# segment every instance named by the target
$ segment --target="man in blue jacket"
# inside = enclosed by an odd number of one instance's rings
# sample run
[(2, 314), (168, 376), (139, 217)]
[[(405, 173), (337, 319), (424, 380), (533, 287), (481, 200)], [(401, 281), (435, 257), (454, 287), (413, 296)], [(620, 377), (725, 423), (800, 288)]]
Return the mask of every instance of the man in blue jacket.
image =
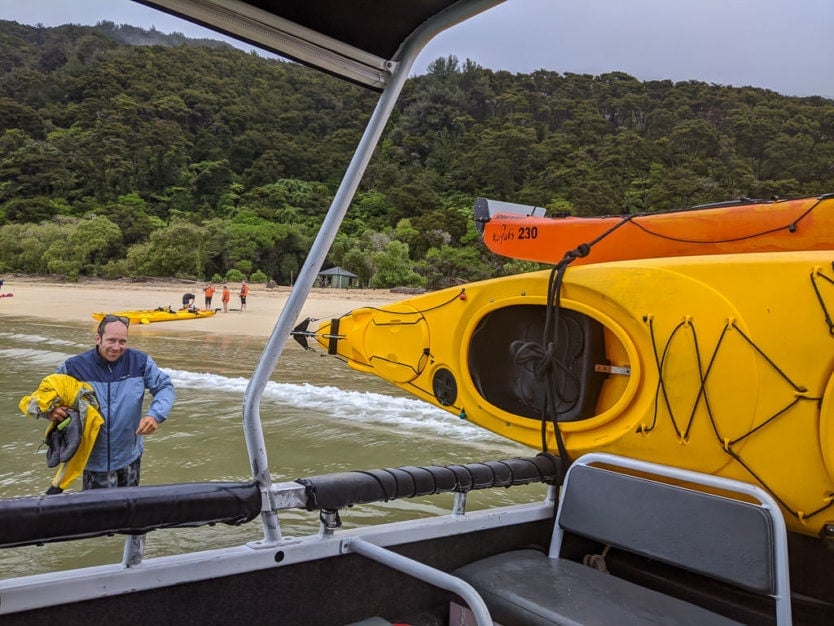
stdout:
[[(143, 436), (153, 434), (168, 416), (175, 398), (174, 388), (169, 376), (160, 369), (149, 355), (127, 347), (129, 319), (108, 314), (100, 321), (95, 338), (96, 348), (68, 359), (58, 367), (57, 373), (66, 374), (90, 384), (94, 389), (104, 421), (83, 473), (83, 489), (131, 486), (139, 485), (141, 459), (144, 447)], [(49, 419), (60, 421), (67, 416), (67, 407), (56, 407), (49, 415)], [(146, 389), (154, 397), (144, 413), (143, 407)]]

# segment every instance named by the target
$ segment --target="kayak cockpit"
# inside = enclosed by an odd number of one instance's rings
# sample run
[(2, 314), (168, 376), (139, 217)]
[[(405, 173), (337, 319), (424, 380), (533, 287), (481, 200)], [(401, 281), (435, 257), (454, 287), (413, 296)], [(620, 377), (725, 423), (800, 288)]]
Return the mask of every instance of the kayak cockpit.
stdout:
[[(558, 317), (558, 341), (552, 342), (554, 354), (548, 353), (548, 347), (542, 343), (549, 312), (546, 307), (531, 305), (519, 305), (492, 310), (479, 321), (470, 344), (468, 367), (474, 384), (483, 397), (493, 405), (509, 413), (540, 420), (547, 419), (545, 389), (555, 389), (554, 414), (558, 421), (577, 421), (596, 415), (599, 396), (610, 364), (606, 356), (604, 330), (602, 324), (585, 314), (567, 309), (560, 310)], [(552, 386), (542, 384), (543, 370), (549, 359), (557, 364), (552, 369)]]

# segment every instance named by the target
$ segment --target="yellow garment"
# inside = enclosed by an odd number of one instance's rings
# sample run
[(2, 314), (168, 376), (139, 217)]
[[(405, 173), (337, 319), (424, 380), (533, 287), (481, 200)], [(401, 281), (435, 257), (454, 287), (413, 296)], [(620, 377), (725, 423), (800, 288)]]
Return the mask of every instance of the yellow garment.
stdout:
[[(33, 418), (44, 416), (58, 406), (66, 406), (78, 411), (82, 424), (82, 433), (80, 445), (73, 456), (66, 462), (60, 464), (52, 481), (52, 485), (62, 490), (82, 474), (104, 420), (98, 409), (98, 404), (93, 388), (87, 383), (63, 374), (51, 374), (42, 380), (37, 390), (30, 395), (23, 397), (19, 403), (19, 407), (22, 412)], [(50, 422), (46, 433), (55, 425)]]

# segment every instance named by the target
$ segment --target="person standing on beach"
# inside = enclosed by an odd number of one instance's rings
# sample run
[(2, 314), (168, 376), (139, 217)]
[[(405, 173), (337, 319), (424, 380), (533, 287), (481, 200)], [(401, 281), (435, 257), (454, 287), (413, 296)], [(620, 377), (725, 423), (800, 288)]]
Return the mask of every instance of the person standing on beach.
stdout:
[(230, 299), (230, 291), (226, 285), (224, 285), (221, 298), (223, 306), (223, 312), (226, 313), (228, 312), (228, 306)]
[(182, 297), (182, 309), (186, 309), (191, 307), (195, 300), (195, 295), (192, 293), (185, 293)]
[(205, 298), (205, 309), (208, 310), (211, 308), (212, 300), (215, 289), (212, 284), (209, 284), (203, 289)]
[(240, 311), (245, 313), (246, 307), (246, 302), (249, 291), (249, 287), (246, 281), (244, 279), (241, 284), (240, 292), (239, 293), (239, 297), (241, 302), (241, 306)]
[[(100, 321), (95, 338), (95, 348), (66, 360), (56, 369), (57, 373), (71, 376), (92, 386), (99, 404), (99, 410), (104, 420), (82, 475), (83, 490), (139, 485), (141, 460), (144, 449), (144, 436), (154, 434), (169, 415), (175, 399), (174, 386), (169, 376), (161, 370), (148, 354), (127, 347), (129, 322), (127, 318), (108, 314)], [(47, 415), (50, 420), (60, 422), (68, 416), (69, 407), (58, 406)], [(152, 400), (146, 412), (142, 410), (146, 391), (150, 392)]]

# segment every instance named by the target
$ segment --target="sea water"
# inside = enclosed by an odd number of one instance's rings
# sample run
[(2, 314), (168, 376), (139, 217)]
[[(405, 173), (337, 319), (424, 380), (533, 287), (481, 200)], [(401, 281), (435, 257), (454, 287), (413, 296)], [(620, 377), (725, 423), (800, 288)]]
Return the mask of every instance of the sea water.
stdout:
[[(331, 472), (415, 465), (441, 465), (534, 455), (535, 451), (499, 437), (413, 397), (376, 378), (353, 371), (333, 357), (304, 350), (290, 340), (265, 390), (260, 408), (272, 480), (278, 482)], [(155, 435), (146, 437), (142, 468), (142, 485), (210, 481), (250, 481), (251, 475), (242, 426), (243, 396), (267, 339), (240, 335), (223, 336), (199, 332), (199, 320), (131, 327), (129, 346), (148, 352), (171, 377), (178, 393), (172, 414)], [(46, 424), (21, 415), (17, 404), (66, 358), (93, 347), (95, 325), (0, 317), (0, 406), (2, 410), (0, 445), (0, 497), (40, 495), (47, 489), (54, 471), (47, 468), (42, 442)], [(0, 578), (121, 561), (124, 538), (117, 536), (0, 550)], [(264, 538), (258, 519), (238, 527), (220, 525), (195, 529), (168, 529), (151, 532), (147, 537), (145, 558), (242, 544)], [(340, 515), (345, 528), (450, 512), (451, 494), (352, 507)], [(472, 510), (492, 504), (537, 501), (545, 494), (541, 484), (512, 490), (497, 489), (469, 494), (468, 508)], [(283, 537), (316, 533), (319, 517), (314, 513), (292, 510), (279, 513)]]

